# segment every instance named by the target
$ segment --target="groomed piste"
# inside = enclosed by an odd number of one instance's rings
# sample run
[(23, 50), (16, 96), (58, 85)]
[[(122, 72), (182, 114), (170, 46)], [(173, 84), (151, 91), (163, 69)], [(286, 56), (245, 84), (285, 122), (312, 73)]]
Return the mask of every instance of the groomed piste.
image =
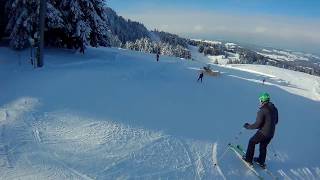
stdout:
[[(281, 179), (320, 179), (320, 160), (319, 151), (320, 123), (319, 119), (320, 101), (320, 78), (302, 73), (268, 66), (256, 65), (211, 65), (212, 69), (220, 72), (220, 76), (214, 77), (204, 75), (203, 83), (197, 82), (199, 69), (212, 61), (194, 51), (194, 61), (163, 56), (156, 62), (155, 55), (112, 48), (88, 48), (84, 55), (65, 50), (47, 49), (45, 53), (45, 68), (33, 69), (27, 60), (29, 51), (16, 52), (5, 48), (0, 49), (0, 179), (256, 179), (255, 175), (231, 152), (227, 152), (224, 157), (219, 159), (230, 142), (246, 147), (249, 139), (255, 131), (241, 130), (245, 122), (254, 122), (259, 103), (258, 97), (261, 92), (268, 92), (271, 96), (271, 100), (279, 109), (279, 122), (276, 133), (268, 152), (267, 167)], [(244, 132), (236, 139), (239, 132)], [(262, 78), (267, 81), (262, 84)]]

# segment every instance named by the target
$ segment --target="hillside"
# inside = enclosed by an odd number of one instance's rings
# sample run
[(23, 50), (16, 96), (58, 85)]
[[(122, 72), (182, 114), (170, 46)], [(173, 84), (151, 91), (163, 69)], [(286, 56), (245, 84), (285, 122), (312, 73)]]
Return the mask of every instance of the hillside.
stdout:
[(211, 59), (216, 63), (225, 64), (254, 64), (269, 65), (286, 69), (302, 72), (313, 75), (320, 76), (320, 57), (316, 55), (308, 53), (300, 52), (296, 51), (261, 47), (258, 45), (243, 46), (238, 44), (227, 42), (214, 41), (194, 39), (189, 41), (190, 45), (198, 47), (198, 52), (202, 53), (207, 56)]
[[(195, 61), (187, 61), (183, 59), (163, 56), (156, 62), (154, 55), (114, 48), (88, 48), (84, 55), (76, 54), (68, 50), (47, 49), (45, 56), (45, 68), (33, 70), (27, 62), (29, 51), (16, 52), (5, 48), (0, 48), (0, 172), (0, 179), (257, 179), (231, 152), (219, 159), (230, 141), (246, 146), (249, 138), (255, 131), (243, 131), (238, 141), (234, 138), (241, 130), (244, 123), (254, 121), (258, 106), (258, 95), (265, 91), (269, 92), (273, 101), (279, 109), (280, 117), (276, 135), (270, 147), (267, 163), (271, 171), (282, 179), (320, 179), (320, 157), (318, 151), (320, 145), (316, 140), (320, 134), (318, 117), (320, 104), (320, 78), (303, 73), (267, 66), (252, 65), (222, 66), (210, 65), (216, 70), (221, 71), (221, 76), (213, 78), (205, 75), (203, 84), (196, 82), (199, 69), (211, 61), (201, 54), (194, 52)], [(260, 82), (264, 77), (268, 82), (264, 85)], [(218, 163), (217, 168), (212, 165)], [(267, 179), (269, 177), (261, 172)]]

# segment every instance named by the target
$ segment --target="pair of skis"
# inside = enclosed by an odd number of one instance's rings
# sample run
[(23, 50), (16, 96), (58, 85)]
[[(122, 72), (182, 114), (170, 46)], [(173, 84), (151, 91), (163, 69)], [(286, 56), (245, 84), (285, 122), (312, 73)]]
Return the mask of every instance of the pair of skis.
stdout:
[[(244, 164), (248, 167), (250, 171), (252, 171), (255, 176), (259, 179), (262, 180), (264, 179), (264, 177), (260, 175), (260, 174), (255, 168), (255, 167), (244, 160), (243, 159), (244, 155), (245, 157), (245, 152), (241, 146), (240, 145), (236, 145), (229, 143), (231, 144), (228, 144), (229, 149), (231, 149)], [(278, 179), (271, 171), (266, 168), (262, 169), (273, 179), (277, 180)], [(255, 161), (256, 165), (261, 166), (259, 165), (258, 165)]]

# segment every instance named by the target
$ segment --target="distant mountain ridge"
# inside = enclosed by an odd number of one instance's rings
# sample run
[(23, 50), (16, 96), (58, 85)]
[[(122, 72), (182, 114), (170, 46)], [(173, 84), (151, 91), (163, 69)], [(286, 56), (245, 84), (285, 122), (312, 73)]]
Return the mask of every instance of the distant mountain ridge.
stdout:
[[(308, 73), (308, 74), (320, 76), (320, 57), (316, 55), (312, 54), (289, 50), (277, 49), (273, 48), (251, 47), (244, 47), (234, 43), (226, 43), (218, 41), (200, 40), (189, 40), (189, 44), (193, 45), (198, 47), (200, 52), (206, 55), (213, 56), (219, 56), (219, 58), (230, 64), (255, 64), (270, 65), (287, 69)], [(216, 63), (220, 63), (217, 60)]]

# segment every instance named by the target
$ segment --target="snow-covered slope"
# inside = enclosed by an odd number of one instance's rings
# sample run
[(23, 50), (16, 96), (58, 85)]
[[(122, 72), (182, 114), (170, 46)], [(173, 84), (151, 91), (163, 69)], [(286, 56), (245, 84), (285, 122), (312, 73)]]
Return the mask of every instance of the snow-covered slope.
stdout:
[[(316, 101), (320, 101), (320, 85), (319, 78), (305, 73), (299, 72), (294, 72), (294, 73), (290, 70), (284, 69), (280, 69), (276, 67), (271, 66), (257, 65), (251, 65), (234, 64), (226, 67), (241, 70), (261, 75), (261, 80), (265, 79), (265, 84), (278, 87), (291, 93), (299, 95)], [(257, 82), (262, 81), (253, 78), (252, 82)]]
[[(267, 162), (270, 169), (281, 179), (320, 179), (320, 160), (319, 151), (320, 145), (317, 140), (320, 134), (319, 122), (320, 90), (318, 77), (266, 66), (255, 66), (243, 65), (235, 67), (227, 66), (211, 66), (223, 74), (216, 78), (205, 76), (203, 84), (197, 83), (198, 69), (211, 61), (200, 54), (195, 54), (197, 61), (190, 61), (162, 56), (157, 63), (154, 55), (128, 51), (119, 49), (89, 48), (85, 55), (75, 54), (69, 51), (47, 50), (45, 57), (45, 68), (33, 70), (27, 62), (29, 51), (18, 53), (0, 47), (0, 179), (256, 179), (254, 175), (248, 171), (232, 152), (228, 152), (220, 159), (228, 143), (233, 142), (246, 146), (249, 138), (255, 131), (242, 131), (242, 126), (246, 122), (254, 122), (258, 104), (257, 96), (264, 91), (269, 92), (280, 113), (280, 120), (275, 137), (270, 148)], [(267, 78), (267, 84), (261, 85), (262, 78)], [(234, 138), (242, 132), (238, 141)]]

